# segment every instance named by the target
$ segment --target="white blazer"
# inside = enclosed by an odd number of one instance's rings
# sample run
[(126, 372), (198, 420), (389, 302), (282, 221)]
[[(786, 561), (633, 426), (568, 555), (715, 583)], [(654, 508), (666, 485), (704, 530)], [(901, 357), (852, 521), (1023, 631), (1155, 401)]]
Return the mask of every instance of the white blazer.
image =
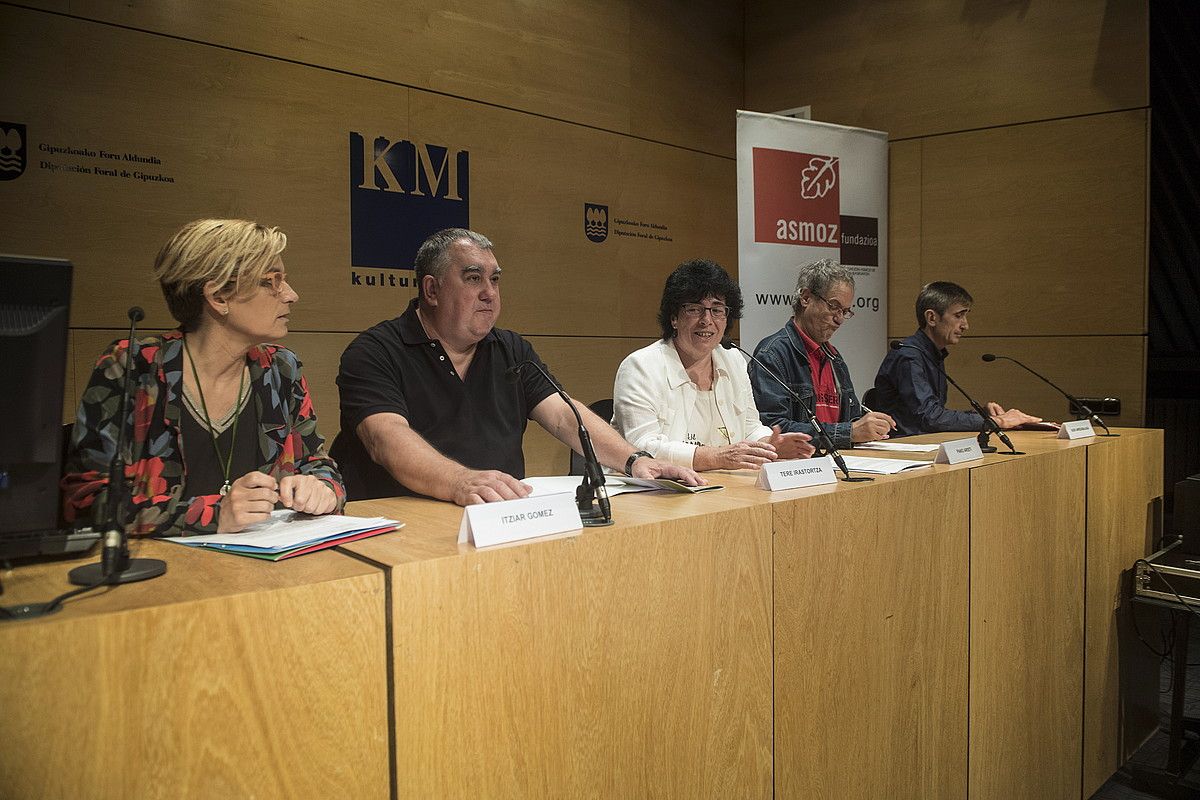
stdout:
[[(648, 451), (653, 457), (691, 468), (696, 447), (684, 441), (695, 406), (698, 392), (685, 370), (673, 343), (660, 340), (627, 356), (618, 368), (613, 392), (614, 408), (612, 424), (635, 448)], [(715, 385), (716, 401), (732, 442), (763, 439), (773, 432), (761, 423), (754, 401), (744, 357), (736, 351), (718, 347), (711, 355), (718, 378)]]

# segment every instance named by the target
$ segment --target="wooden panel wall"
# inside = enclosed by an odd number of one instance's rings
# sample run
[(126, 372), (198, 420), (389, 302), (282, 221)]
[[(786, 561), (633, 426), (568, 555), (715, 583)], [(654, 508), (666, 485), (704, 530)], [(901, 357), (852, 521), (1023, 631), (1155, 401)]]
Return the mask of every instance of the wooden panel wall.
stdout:
[(767, 112), (811, 104), (814, 119), (889, 131), (895, 139), (1148, 106), (1147, 5), (1143, 0), (972, 0), (900, 0), (886, 4), (864, 0), (824, 0), (801, 4), (780, 0), (749, 0), (746, 11), (746, 104), (748, 109)]
[(1143, 421), (1147, 299), (1146, 236), (1148, 110), (1140, 109), (1088, 117), (1058, 120), (896, 142), (891, 145), (891, 199), (894, 248), (889, 261), (889, 336), (906, 336), (915, 329), (914, 299), (923, 283), (949, 279), (964, 285), (975, 297), (969, 333), (952, 360), (953, 373), (970, 391), (1047, 418), (1062, 419), (1066, 408), (1059, 395), (1027, 374), (1010, 373), (1007, 382), (994, 381), (996, 367), (979, 363), (978, 353), (995, 352), (1019, 358), (1078, 396), (1119, 396), (1123, 412), (1109, 423), (1139, 426)]
[[(503, 326), (553, 342), (551, 359), (568, 389), (588, 401), (609, 395), (616, 363), (655, 335), (658, 298), (665, 275), (684, 259), (705, 255), (736, 269), (732, 116), (740, 98), (740, 7), (704, 3), (683, 20), (664, 3), (599, 6), (583, 4), (408, 9), (402, 18), (373, 3), (340, 9), (336, 26), (309, 5), (283, 4), (266, 14), (237, 1), (210, 5), (84, 3), (45, 10), (0, 8), (0, 63), (7, 78), (5, 118), (26, 126), (28, 162), (24, 175), (0, 185), (8, 212), (0, 221), (4, 250), (70, 257), (77, 266), (65, 419), (70, 419), (99, 349), (122, 334), (125, 308), (135, 303), (147, 309), (146, 332), (173, 326), (149, 271), (159, 246), (182, 223), (201, 216), (241, 216), (280, 226), (290, 237), (284, 258), (299, 301), (286, 342), (305, 362), (326, 437), (338, 430), (337, 359), (354, 333), (403, 310), (414, 289), (375, 280), (379, 272), (350, 266), (349, 152), (351, 132), (451, 146), (470, 153), (470, 225), (492, 237), (505, 272)], [(566, 451), (545, 437), (532, 439), (531, 473), (565, 469)], [(602, 244), (589, 241), (582, 230), (584, 202), (609, 206), (609, 236)], [(641, 222), (665, 227), (663, 239), (618, 235)], [(150, 165), (107, 160), (99, 152), (152, 156), (163, 163)], [(687, 53), (699, 41), (707, 48), (702, 65)], [(134, 171), (165, 175), (171, 182), (137, 180)], [(52, 154), (42, 146), (85, 151)], [(116, 166), (115, 178), (94, 170)]]
[[(33, 155), (26, 174), (0, 188), (17, 214), (0, 219), (0, 233), (12, 249), (72, 257), (80, 266), (74, 326), (119, 330), (123, 307), (134, 301), (148, 308), (148, 329), (170, 325), (147, 270), (159, 243), (182, 221), (199, 215), (244, 215), (281, 225), (291, 235), (287, 263), (302, 297), (292, 328), (313, 336), (290, 340), (313, 371), (327, 370), (349, 334), (402, 309), (412, 289), (353, 285), (348, 261), (347, 150), (350, 130), (453, 144), (471, 151), (472, 225), (492, 235), (507, 274), (504, 325), (528, 334), (562, 337), (580, 355), (592, 348), (582, 337), (630, 338), (626, 353), (654, 334), (653, 309), (662, 278), (676, 262), (703, 253), (734, 267), (733, 161), (698, 151), (730, 153), (729, 131), (710, 141), (739, 99), (730, 81), (742, 43), (732, 11), (712, 2), (678, 16), (662, 5), (625, 7), (415, 8), (397, 16), (365, 2), (338, 10), (335, 25), (304, 2), (260, 11), (230, 0), (198, 12), (189, 4), (44, 3), (45, 12), (5, 8), (4, 69), (11, 78), (7, 115), (29, 126), (30, 143), (156, 153), (173, 184), (50, 171), (38, 163), (95, 165), (96, 159)], [(1132, 3), (1032, 5), (1015, 14), (1010, 4), (979, 2), (965, 12), (941, 2), (911, 0), (889, 10), (860, 3), (798, 12), (789, 4), (761, 0), (747, 8), (746, 106), (769, 109), (829, 97), (858, 98), (856, 109), (816, 102), (817, 117), (891, 129), (892, 144), (890, 334), (910, 332), (908, 308), (920, 283), (937, 278), (959, 279), (977, 295), (974, 336), (1028, 338), (1026, 354), (1080, 394), (1111, 394), (1125, 401), (1121, 424), (1141, 422), (1144, 347), (1122, 340), (1110, 358), (1098, 337), (1085, 360), (1061, 362), (1079, 343), (1058, 336), (1143, 338), (1145, 327), (1145, 112), (1143, 11)], [(668, 225), (671, 243), (612, 236), (600, 246), (583, 239), (580, 221), (583, 202), (606, 202), (614, 214)], [(1058, 418), (1060, 403), (1019, 379), (995, 400)], [(933, 67), (917, 55), (889, 61), (892, 51), (940, 54), (941, 70), (974, 87), (968, 99), (920, 76)], [(329, 434), (336, 432), (336, 396), (313, 379)], [(967, 384), (988, 389), (989, 373), (972, 358), (960, 360)], [(793, 52), (786, 66), (773, 62), (783, 42)], [(363, 30), (392, 47), (363, 47)], [(829, 47), (793, 48), (816, 35)], [(916, 112), (922, 105), (937, 108), (936, 119)], [(75, 347), (79, 364), (95, 355)], [(530, 463), (553, 467), (535, 453)], [(617, 361), (621, 345), (605, 349)]]
[(1133, 111), (928, 138), (922, 142), (921, 201), (921, 283), (950, 274), (982, 300), (971, 321), (979, 336), (1006, 332), (1040, 336), (1071, 334), (1139, 334), (1147, 329), (1142, 299), (1146, 294), (1145, 242), (1147, 111)]
[(93, 20), (259, 54), (436, 92), (725, 156), (733, 156), (734, 110), (742, 98), (743, 12), (741, 3), (704, 0), (681, 7), (670, 0), (604, 3), (546, 0), (519, 3), (460, 0), (417, 0), (399, 6), (379, 0), (364, 0), (332, 6), (315, 0), (263, 3), (241, 0), (126, 3), (109, 0), (35, 0), (29, 5)]
[(1140, 425), (1143, 421), (1147, 284), (1146, 243), (1149, 131), (1147, 4), (1136, 0), (1062, 2), (986, 0), (964, 4), (940, 0), (795, 4), (774, 0), (754, 0), (747, 5), (746, 108), (767, 111), (811, 104), (814, 119), (886, 130), (890, 136), (889, 269), (889, 336), (906, 336), (916, 329), (912, 306), (922, 284), (947, 279), (964, 285), (975, 297), (971, 333), (952, 363), (956, 378), (988, 399), (1061, 420), (1065, 405), (1031, 377), (1013, 373), (1001, 384), (995, 367), (978, 363), (978, 352), (1016, 352), (1075, 394), (1120, 396), (1124, 409), (1116, 424)]

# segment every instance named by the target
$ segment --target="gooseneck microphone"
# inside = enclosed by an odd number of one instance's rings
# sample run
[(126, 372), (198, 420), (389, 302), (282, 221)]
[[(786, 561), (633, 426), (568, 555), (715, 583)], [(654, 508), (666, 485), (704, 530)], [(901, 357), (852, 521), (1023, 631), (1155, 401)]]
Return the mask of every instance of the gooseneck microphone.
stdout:
[(71, 584), (83, 586), (113, 585), (136, 582), (157, 577), (165, 573), (167, 563), (158, 559), (130, 558), (124, 520), (124, 502), (128, 484), (124, 454), (128, 441), (127, 417), (133, 390), (133, 362), (138, 346), (135, 336), (137, 323), (145, 317), (142, 307), (134, 306), (127, 311), (130, 325), (124, 369), (124, 385), (120, 406), (116, 447), (108, 472), (108, 486), (105, 507), (92, 524), (104, 531), (101, 562), (76, 567), (67, 574)]
[(890, 345), (891, 350), (910, 349), (918, 353), (929, 363), (933, 364), (946, 379), (952, 385), (964, 396), (973, 409), (982, 419), (981, 429), (977, 438), (982, 452), (997, 452), (996, 448), (989, 445), (989, 435), (993, 433), (1009, 448), (1010, 452), (1002, 455), (1024, 455), (1024, 453), (1016, 450), (1010, 439), (993, 419), (948, 373), (941, 364), (931, 358), (921, 348), (899, 341), (892, 341)]
[(818, 446), (828, 454), (845, 476), (842, 481), (849, 482), (862, 482), (875, 480), (868, 476), (856, 476), (852, 477), (844, 459), (835, 447), (828, 434), (821, 426), (812, 407), (779, 376), (757, 357), (743, 349), (730, 339), (723, 339), (720, 344), (724, 349), (735, 349), (748, 358), (777, 382), (797, 404), (808, 418), (808, 422), (814, 429)]
[(564, 390), (540, 363), (532, 360), (524, 360), (509, 368), (506, 373), (507, 379), (514, 384), (518, 381), (522, 370), (527, 367), (537, 370), (551, 385), (572, 411), (577, 421), (580, 446), (585, 464), (585, 472), (582, 482), (576, 491), (576, 501), (583, 526), (594, 527), (613, 525), (610, 503), (605, 486), (604, 472), (594, 450), (590, 435), (576, 406)]
[(1113, 434), (1103, 420), (1086, 405), (1054, 383), (1046, 377), (1015, 358), (988, 353), (984, 353), (981, 358), (985, 362), (990, 363), (1001, 359), (1010, 361), (1018, 365), (1056, 390), (1068, 400), (1071, 406), (1077, 413), (1082, 414), (1085, 418), (1103, 428), (1105, 432), (1102, 436), (1113, 437), (1119, 436), (1119, 434)]

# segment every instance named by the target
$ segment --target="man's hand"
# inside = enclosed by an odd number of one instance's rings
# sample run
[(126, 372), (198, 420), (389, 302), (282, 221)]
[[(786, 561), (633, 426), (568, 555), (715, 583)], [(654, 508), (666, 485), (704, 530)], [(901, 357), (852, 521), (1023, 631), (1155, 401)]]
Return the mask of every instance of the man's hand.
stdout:
[[(752, 441), (748, 440), (722, 446), (699, 446), (693, 456), (693, 466), (696, 471), (703, 471), (717, 469), (735, 470), (740, 469), (758, 469), (762, 464), (776, 460), (778, 456), (774, 445), (765, 439), (761, 441)], [(642, 461), (647, 459), (639, 459), (635, 464), (635, 469)]]
[(255, 523), (263, 521), (269, 517), (279, 499), (276, 480), (269, 475), (256, 471), (251, 471), (233, 482), (228, 493), (220, 502), (218, 533), (236, 533)]
[(852, 423), (851, 428), (851, 443), (867, 442), (887, 439), (891, 431), (897, 427), (894, 419), (884, 412), (870, 411)]
[(675, 465), (652, 458), (643, 457), (636, 460), (632, 468), (632, 477), (651, 480), (663, 478), (675, 480), (686, 485), (693, 486), (704, 485), (708, 482), (691, 469)]
[(532, 487), (501, 471), (495, 470), (474, 470), (463, 467), (451, 482), (451, 499), (460, 506), (516, 499), (527, 497), (532, 491)]
[(331, 513), (337, 507), (337, 498), (331, 487), (323, 481), (311, 475), (294, 475), (287, 475), (279, 481), (279, 501), (286, 507), (305, 514), (319, 515)]
[(996, 403), (988, 403), (987, 409), (991, 417), (1001, 429), (1012, 429), (1025, 424), (1042, 422), (1042, 418), (1034, 417), (1014, 408), (1006, 411)]
[(779, 426), (775, 424), (772, 428), (773, 434), (762, 441), (769, 443), (775, 450), (777, 457), (782, 460), (810, 458), (815, 451), (815, 447), (811, 444), (811, 435), (797, 432), (791, 433), (782, 433)]

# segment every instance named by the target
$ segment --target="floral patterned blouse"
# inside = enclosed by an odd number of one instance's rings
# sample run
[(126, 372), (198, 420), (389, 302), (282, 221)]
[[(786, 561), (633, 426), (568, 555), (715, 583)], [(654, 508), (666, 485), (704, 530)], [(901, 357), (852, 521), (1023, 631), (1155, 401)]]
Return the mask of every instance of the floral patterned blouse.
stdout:
[[(173, 536), (217, 532), (221, 495), (183, 496), (187, 473), (182, 447), (181, 398), (183, 379), (183, 335), (179, 330), (142, 340), (134, 361), (136, 370), (127, 433), (126, 472), (131, 494), (125, 503), (126, 529), (133, 536)], [(296, 473), (316, 476), (335, 491), (338, 512), (345, 503), (345, 490), (335, 462), (325, 453), (324, 440), (317, 432), (317, 419), (299, 359), (290, 350), (272, 345), (258, 345), (247, 353), (251, 390), (257, 414), (260, 470), (278, 479)], [(116, 447), (118, 415), (123, 387), (128, 339), (118, 340), (99, 358), (81, 402), (72, 432), (62, 485), (65, 518), (70, 522), (89, 520), (93, 508), (103, 508), (108, 486), (108, 470)]]

